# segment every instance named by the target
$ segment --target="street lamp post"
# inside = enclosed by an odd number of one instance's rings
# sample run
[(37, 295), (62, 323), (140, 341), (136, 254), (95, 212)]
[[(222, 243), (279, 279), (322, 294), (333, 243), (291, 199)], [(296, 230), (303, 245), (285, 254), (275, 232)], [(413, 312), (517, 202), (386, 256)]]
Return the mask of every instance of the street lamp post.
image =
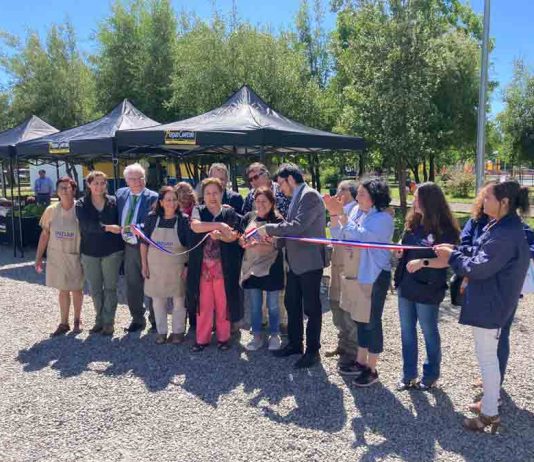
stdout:
[(488, 85), (488, 52), (489, 32), (490, 0), (484, 0), (484, 30), (482, 38), (482, 52), (480, 70), (480, 88), (478, 98), (478, 112), (477, 135), (477, 144), (476, 179), (477, 193), (484, 183), (484, 150), (486, 146), (486, 100)]
[(485, 0), (484, 5), (484, 22), (481, 57), (481, 65), (478, 112), (477, 131), (476, 175), (476, 185), (477, 193), (483, 185), (484, 181), (484, 157), (486, 134), (486, 102), (487, 92), (488, 70), (488, 50), (490, 19), (490, 0)]

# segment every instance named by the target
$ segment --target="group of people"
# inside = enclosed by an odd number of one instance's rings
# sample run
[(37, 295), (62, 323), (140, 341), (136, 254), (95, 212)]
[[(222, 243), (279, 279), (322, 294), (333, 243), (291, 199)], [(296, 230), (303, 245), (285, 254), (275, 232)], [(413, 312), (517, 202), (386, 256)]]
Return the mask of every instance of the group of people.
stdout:
[[(394, 218), (388, 184), (380, 179), (341, 182), (335, 195), (322, 195), (305, 183), (302, 171), (293, 164), (281, 164), (273, 178), (262, 163), (254, 163), (245, 170), (251, 189), (245, 199), (227, 188), (228, 174), (225, 164), (214, 164), (197, 193), (188, 182), (162, 187), (158, 194), (145, 188), (145, 171), (139, 163), (127, 166), (123, 173), (127, 186), (111, 196), (106, 193), (107, 175), (93, 170), (86, 178), (86, 195), (76, 202), (77, 184), (68, 176), (57, 181), (59, 202), (48, 207), (41, 220), (42, 232), (36, 255), (36, 270), (41, 271), (45, 250), (47, 255), (46, 284), (59, 290), (61, 321), (53, 336), (70, 332), (69, 319), (71, 300), (74, 310), (73, 331), (80, 332), (84, 281), (88, 282), (96, 313), (95, 323), (89, 332), (113, 336), (119, 274), (122, 267), (126, 282), (127, 301), (132, 320), (126, 332), (144, 331), (146, 311), (158, 344), (185, 342), (186, 325), (196, 333), (192, 351), (198, 353), (210, 345), (214, 330), (219, 350), (229, 350), (233, 333), (238, 333), (246, 310), (251, 318), (252, 340), (244, 347), (251, 352), (266, 346), (277, 358), (298, 355), (295, 368), (308, 368), (320, 362), (322, 311), (320, 291), (324, 268), (330, 264), (330, 253), (325, 245), (298, 240), (302, 238), (325, 239), (327, 227), (334, 239), (370, 244), (359, 247), (335, 244), (331, 256), (330, 305), (338, 336), (338, 346), (324, 356), (338, 356), (338, 373), (352, 377), (354, 386), (365, 387), (378, 382), (378, 359), (383, 350), (382, 314), (392, 275), (397, 292), (402, 341), (403, 369), (398, 389), (432, 390), (440, 377), (441, 353), (438, 314), (447, 289), (447, 267), (459, 277), (462, 300), (460, 322), (472, 326), (484, 391), (482, 400), (471, 407), (479, 416), (463, 422), (470, 430), (497, 429), (499, 394), (509, 353), (509, 335), (530, 260), (534, 255), (534, 234), (522, 221), (519, 213), (528, 211), (528, 190), (513, 181), (489, 184), (479, 192), (473, 217), (461, 231), (438, 184), (422, 183), (415, 193), (413, 206), (406, 218), (401, 244), (406, 247), (394, 252), (380, 244), (391, 244), (394, 232)], [(418, 320), (424, 335), (426, 360), (419, 380), (417, 326)], [(279, 328), (287, 311), (287, 342), (283, 346)], [(264, 335), (264, 297), (269, 335)], [(168, 336), (168, 311), (172, 308), (172, 328)]]

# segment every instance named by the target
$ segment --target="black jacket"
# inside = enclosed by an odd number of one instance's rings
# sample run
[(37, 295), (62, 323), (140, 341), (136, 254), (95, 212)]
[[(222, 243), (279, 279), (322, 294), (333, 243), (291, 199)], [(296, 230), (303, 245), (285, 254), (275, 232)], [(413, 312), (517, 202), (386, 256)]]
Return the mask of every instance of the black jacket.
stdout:
[[(239, 285), (242, 255), (242, 250), (237, 241), (230, 243), (220, 241), (221, 257), (228, 308), (228, 317), (231, 322), (237, 322), (243, 318), (243, 292)], [(197, 314), (199, 307), (200, 287), (204, 242), (202, 244), (190, 252), (188, 265), (186, 299), (186, 305), (191, 315)], [(223, 222), (235, 229), (241, 230), (241, 217), (231, 208), (223, 207), (221, 214), (214, 218), (205, 205), (197, 206), (200, 216), (200, 220), (204, 222)], [(190, 231), (189, 247), (191, 248), (198, 244), (207, 233), (196, 233)]]

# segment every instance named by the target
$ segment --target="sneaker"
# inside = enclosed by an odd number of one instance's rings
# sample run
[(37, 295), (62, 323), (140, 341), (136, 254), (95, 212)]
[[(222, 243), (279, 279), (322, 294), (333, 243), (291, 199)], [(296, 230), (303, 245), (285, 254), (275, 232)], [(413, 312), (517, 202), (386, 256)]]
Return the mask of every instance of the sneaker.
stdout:
[(275, 351), (280, 349), (281, 347), (281, 340), (280, 336), (276, 334), (277, 335), (272, 335), (269, 339), (268, 346), (268, 350), (271, 351)]
[(375, 369), (374, 373), (370, 368), (366, 367), (366, 368), (357, 378), (353, 380), (352, 385), (356, 387), (367, 387), (372, 385), (377, 382), (378, 382), (379, 378), (378, 373)]
[(262, 337), (260, 336), (254, 336), (252, 340), (245, 346), (246, 350), (251, 351), (256, 351), (263, 347), (264, 343)]
[(408, 380), (407, 381), (403, 379), (398, 382), (396, 386), (396, 390), (399, 391), (403, 391), (411, 389), (417, 389), (417, 383), (416, 379)]
[(345, 376), (359, 377), (367, 368), (367, 366), (362, 365), (356, 361), (351, 364), (339, 364), (337, 368), (339, 374)]

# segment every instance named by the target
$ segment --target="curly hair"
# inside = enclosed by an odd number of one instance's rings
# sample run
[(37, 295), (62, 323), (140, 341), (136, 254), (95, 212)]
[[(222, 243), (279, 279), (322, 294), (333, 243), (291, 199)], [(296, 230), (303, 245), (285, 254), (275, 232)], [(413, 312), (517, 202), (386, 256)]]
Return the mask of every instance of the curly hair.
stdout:
[(175, 189), (178, 196), (179, 201), (181, 204), (187, 202), (190, 206), (194, 206), (198, 204), (197, 196), (193, 188), (190, 183), (183, 181), (176, 184)]
[(361, 186), (365, 188), (371, 197), (374, 206), (378, 211), (382, 211), (388, 207), (391, 202), (391, 198), (390, 194), (389, 187), (385, 181), (378, 179), (369, 179), (361, 183)]

